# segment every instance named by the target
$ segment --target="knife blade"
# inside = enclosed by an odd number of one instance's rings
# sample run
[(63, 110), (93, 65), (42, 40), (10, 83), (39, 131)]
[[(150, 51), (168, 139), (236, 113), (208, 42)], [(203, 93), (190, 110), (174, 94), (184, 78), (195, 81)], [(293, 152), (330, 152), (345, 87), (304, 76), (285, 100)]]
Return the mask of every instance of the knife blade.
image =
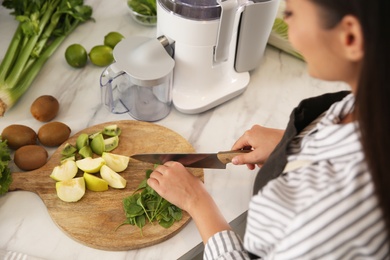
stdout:
[(157, 153), (135, 154), (129, 157), (137, 160), (150, 163), (157, 164), (163, 164), (168, 161), (176, 161), (182, 163), (185, 167), (196, 168), (226, 169), (226, 165), (236, 156), (243, 153), (247, 153), (252, 150), (237, 150), (235, 151), (223, 151), (216, 153)]

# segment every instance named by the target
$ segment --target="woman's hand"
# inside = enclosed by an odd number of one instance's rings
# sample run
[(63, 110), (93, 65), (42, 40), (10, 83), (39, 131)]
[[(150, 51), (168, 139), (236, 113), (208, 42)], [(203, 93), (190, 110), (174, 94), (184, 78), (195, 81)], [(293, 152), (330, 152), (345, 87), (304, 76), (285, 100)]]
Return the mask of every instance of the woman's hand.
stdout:
[(238, 165), (247, 164), (248, 168), (252, 170), (255, 168), (255, 165), (261, 166), (267, 160), (269, 156), (276, 146), (280, 141), (284, 133), (284, 130), (263, 127), (259, 125), (254, 125), (251, 129), (246, 131), (235, 143), (232, 148), (232, 150), (248, 149), (252, 149), (253, 151), (245, 154), (239, 155), (233, 158), (232, 163)]
[(157, 166), (148, 179), (148, 185), (168, 201), (191, 214), (191, 210), (195, 207), (198, 202), (203, 196), (208, 195), (201, 180), (192, 174), (181, 164), (177, 162), (169, 161), (162, 165)]
[(173, 204), (190, 214), (197, 226), (204, 243), (207, 243), (208, 239), (216, 233), (225, 230), (229, 230), (231, 229), (229, 225), (226, 221), (212, 198), (205, 188), (202, 181), (197, 177), (191, 174), (181, 163), (169, 161), (163, 165), (159, 165), (151, 174), (147, 182), (149, 186), (164, 198)]

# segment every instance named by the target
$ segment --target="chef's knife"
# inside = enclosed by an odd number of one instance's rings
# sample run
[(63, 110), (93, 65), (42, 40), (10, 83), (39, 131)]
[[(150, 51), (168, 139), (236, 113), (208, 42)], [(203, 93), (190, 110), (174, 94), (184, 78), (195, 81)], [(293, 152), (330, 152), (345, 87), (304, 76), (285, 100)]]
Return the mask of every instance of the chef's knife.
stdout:
[(221, 169), (225, 169), (228, 162), (229, 164), (234, 157), (240, 154), (249, 152), (252, 150), (237, 150), (235, 151), (224, 151), (216, 153), (168, 153), (146, 154), (136, 154), (131, 156), (131, 158), (141, 161), (156, 164), (163, 164), (168, 161), (176, 161), (182, 164), (187, 167), (194, 168), (204, 168)]

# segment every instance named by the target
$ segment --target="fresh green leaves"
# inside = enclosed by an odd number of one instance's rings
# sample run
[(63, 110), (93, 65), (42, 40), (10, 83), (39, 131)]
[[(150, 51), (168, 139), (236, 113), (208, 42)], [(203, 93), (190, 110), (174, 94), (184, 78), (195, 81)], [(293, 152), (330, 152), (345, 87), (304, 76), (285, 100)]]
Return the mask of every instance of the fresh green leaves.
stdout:
[(12, 181), (10, 168), (9, 167), (9, 161), (11, 160), (10, 155), (10, 151), (7, 145), (6, 141), (1, 141), (1, 137), (0, 139), (0, 195), (4, 194), (7, 192), (10, 185)]
[(147, 184), (147, 180), (153, 170), (146, 170), (145, 179), (141, 181), (134, 194), (128, 197), (124, 198), (123, 202), (126, 218), (127, 220), (122, 224), (127, 224), (134, 225), (140, 228), (142, 235), (142, 229), (146, 224), (147, 219), (151, 223), (158, 221), (159, 225), (165, 228), (171, 227), (175, 221), (178, 221), (182, 219), (182, 213), (181, 209), (172, 204), (163, 198)]
[(157, 14), (156, 4), (156, 0), (128, 0), (128, 6), (134, 11), (140, 14), (148, 16), (156, 16)]

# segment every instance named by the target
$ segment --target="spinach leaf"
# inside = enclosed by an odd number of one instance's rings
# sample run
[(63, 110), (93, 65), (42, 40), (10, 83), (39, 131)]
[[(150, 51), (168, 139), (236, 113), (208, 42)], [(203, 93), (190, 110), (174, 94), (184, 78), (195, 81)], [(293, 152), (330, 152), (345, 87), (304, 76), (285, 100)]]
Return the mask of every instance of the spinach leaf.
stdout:
[(123, 199), (123, 206), (125, 211), (126, 221), (120, 225), (128, 224), (137, 226), (140, 230), (142, 236), (142, 229), (146, 224), (147, 219), (151, 224), (156, 221), (161, 226), (165, 228), (169, 228), (177, 221), (182, 220), (182, 210), (169, 202), (163, 198), (147, 184), (147, 180), (150, 176), (150, 174), (154, 171), (149, 169), (145, 173), (145, 179), (141, 181), (136, 190), (132, 195)]

